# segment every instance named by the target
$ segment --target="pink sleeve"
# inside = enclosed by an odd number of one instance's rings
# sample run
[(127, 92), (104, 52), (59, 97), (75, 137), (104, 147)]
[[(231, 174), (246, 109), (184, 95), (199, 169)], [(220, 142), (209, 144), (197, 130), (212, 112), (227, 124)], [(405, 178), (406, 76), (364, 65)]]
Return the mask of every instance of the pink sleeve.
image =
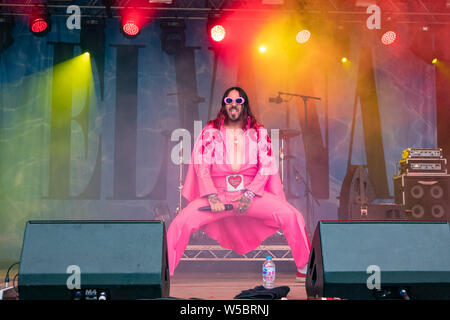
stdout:
[(246, 188), (254, 193), (259, 196), (262, 196), (264, 189), (269, 177), (270, 176), (277, 173), (278, 169), (274, 155), (272, 151), (272, 146), (270, 138), (268, 134), (267, 129), (261, 127), (258, 131), (259, 135), (257, 148), (258, 150), (258, 170), (252, 182)]
[(214, 154), (214, 143), (213, 138), (215, 138), (213, 131), (214, 129), (209, 128), (205, 127), (202, 131), (194, 146), (194, 167), (197, 177), (200, 196), (203, 197), (217, 192), (216, 188), (211, 177), (210, 173), (212, 161)]

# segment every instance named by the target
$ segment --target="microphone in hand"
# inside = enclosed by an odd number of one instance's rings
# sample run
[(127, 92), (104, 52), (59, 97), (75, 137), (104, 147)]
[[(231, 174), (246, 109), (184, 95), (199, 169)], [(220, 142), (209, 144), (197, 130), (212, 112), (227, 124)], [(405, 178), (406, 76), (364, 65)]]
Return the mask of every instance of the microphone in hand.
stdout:
[[(204, 211), (212, 211), (211, 208), (211, 206), (203, 206), (205, 207), (201, 207), (197, 210)], [(231, 204), (226, 204), (224, 205), (225, 207), (225, 211), (228, 211), (233, 210), (233, 205)]]

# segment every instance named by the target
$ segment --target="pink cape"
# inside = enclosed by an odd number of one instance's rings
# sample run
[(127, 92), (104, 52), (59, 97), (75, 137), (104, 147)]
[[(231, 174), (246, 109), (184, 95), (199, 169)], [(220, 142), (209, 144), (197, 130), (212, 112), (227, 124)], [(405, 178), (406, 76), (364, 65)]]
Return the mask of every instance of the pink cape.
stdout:
[[(222, 247), (230, 249), (240, 254), (245, 254), (255, 249), (268, 237), (272, 235), (280, 229), (280, 226), (271, 221), (259, 219), (253, 217), (239, 216), (230, 216), (223, 219), (210, 222), (200, 227), (208, 236), (217, 241)], [(199, 181), (200, 177), (197, 176), (194, 166), (194, 153), (191, 156), (191, 162), (188, 168), (182, 192), (182, 195), (190, 202), (196, 199), (200, 198)], [(287, 202), (278, 170), (275, 174), (269, 175), (264, 187), (264, 191), (287, 203), (292, 209), (297, 210)]]

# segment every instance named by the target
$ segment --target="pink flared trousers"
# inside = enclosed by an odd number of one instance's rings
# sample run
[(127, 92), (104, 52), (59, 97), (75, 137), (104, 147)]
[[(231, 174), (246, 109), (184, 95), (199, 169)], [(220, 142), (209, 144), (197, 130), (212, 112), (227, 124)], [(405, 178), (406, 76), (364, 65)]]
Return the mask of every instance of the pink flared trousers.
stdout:
[[(210, 205), (206, 198), (200, 197), (190, 202), (176, 217), (170, 225), (167, 234), (168, 258), (170, 275), (172, 276), (187, 246), (192, 233), (202, 230), (210, 237), (218, 242), (222, 247), (233, 250), (239, 254), (245, 254), (257, 248), (265, 239), (281, 229), (291, 249), (293, 258), (297, 268), (303, 268), (307, 263), (310, 251), (310, 243), (305, 228), (304, 220), (300, 212), (288, 202), (264, 190), (263, 196), (255, 196), (246, 214), (236, 214), (231, 211), (225, 211), (217, 213), (206, 211), (199, 211), (197, 208)], [(229, 203), (241, 194), (241, 191), (228, 192), (223, 187), (223, 178), (213, 177), (214, 182), (218, 190), (219, 199), (224, 203)]]

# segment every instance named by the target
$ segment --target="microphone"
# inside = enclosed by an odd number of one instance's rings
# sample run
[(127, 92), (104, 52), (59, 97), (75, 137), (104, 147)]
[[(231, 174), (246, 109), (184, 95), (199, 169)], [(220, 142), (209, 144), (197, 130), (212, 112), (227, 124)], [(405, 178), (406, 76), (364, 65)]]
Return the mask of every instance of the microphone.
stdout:
[(269, 102), (279, 104), (283, 102), (283, 100), (279, 94), (278, 96), (274, 98), (270, 97), (269, 98)]
[[(203, 206), (205, 207), (201, 207), (197, 210), (204, 211), (211, 211), (211, 206)], [(225, 209), (226, 211), (233, 210), (233, 205), (231, 204), (225, 204)]]

